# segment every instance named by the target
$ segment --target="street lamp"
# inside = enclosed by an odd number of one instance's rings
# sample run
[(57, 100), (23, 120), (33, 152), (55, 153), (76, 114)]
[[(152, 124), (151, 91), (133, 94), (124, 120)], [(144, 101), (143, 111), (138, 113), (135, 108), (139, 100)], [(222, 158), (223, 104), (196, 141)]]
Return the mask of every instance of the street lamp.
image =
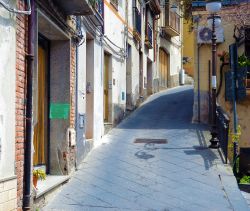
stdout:
[(212, 85), (212, 119), (211, 136), (212, 136), (210, 140), (211, 145), (208, 147), (213, 148), (218, 148), (219, 146), (219, 141), (217, 137), (216, 116), (216, 65), (217, 67), (216, 60), (216, 40), (215, 27), (219, 26), (221, 22), (221, 18), (216, 13), (220, 11), (222, 4), (221, 6), (221, 1), (217, 0), (208, 0), (206, 4), (206, 11), (210, 13), (210, 17), (208, 17), (208, 24), (210, 24), (212, 28), (212, 40), (211, 38), (212, 44), (212, 81), (211, 79)]

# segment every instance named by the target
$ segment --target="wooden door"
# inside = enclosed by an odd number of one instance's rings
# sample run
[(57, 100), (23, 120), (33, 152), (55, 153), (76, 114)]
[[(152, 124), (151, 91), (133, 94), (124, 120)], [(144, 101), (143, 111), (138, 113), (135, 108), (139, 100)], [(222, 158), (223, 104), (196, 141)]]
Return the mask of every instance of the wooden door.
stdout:
[(106, 54), (104, 54), (104, 121), (107, 122), (108, 122), (109, 112), (109, 56)]
[(169, 71), (168, 62), (169, 60), (168, 55), (164, 50), (160, 49), (159, 57), (159, 61), (160, 65), (159, 64), (160, 74), (160, 86), (163, 87), (167, 87), (168, 83), (167, 85), (168, 77), (168, 69)]
[(144, 96), (143, 91), (143, 56), (142, 52), (140, 52), (139, 57), (139, 92), (140, 96)]
[(34, 150), (33, 164), (36, 165), (46, 165), (48, 160), (47, 158), (48, 152), (48, 97), (47, 75), (48, 58), (48, 54), (47, 49), (43, 48), (45, 47), (41, 45), (39, 45), (38, 50), (38, 93), (37, 100), (38, 98), (37, 105), (37, 122), (34, 128)]

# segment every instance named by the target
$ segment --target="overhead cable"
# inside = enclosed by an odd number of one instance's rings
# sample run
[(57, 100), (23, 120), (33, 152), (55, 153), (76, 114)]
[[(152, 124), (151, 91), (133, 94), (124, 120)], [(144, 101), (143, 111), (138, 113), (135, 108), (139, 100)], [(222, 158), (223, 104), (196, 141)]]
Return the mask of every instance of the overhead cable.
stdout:
[(27, 0), (28, 10), (19, 10), (15, 8), (13, 8), (8, 4), (4, 2), (1, 0), (0, 1), (0, 5), (7, 10), (12, 13), (20, 14), (29, 15), (31, 14), (31, 9), (30, 0)]

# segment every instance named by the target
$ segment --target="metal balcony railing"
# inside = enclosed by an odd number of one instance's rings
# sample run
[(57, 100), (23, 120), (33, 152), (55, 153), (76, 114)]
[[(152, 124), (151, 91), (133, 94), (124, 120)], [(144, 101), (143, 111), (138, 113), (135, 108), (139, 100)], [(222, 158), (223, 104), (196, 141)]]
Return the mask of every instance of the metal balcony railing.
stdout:
[(141, 34), (141, 15), (138, 9), (135, 7), (134, 10), (134, 29), (140, 36)]
[(104, 5), (103, 0), (97, 0), (97, 10), (99, 14), (103, 17), (104, 17)]
[(147, 24), (147, 38), (150, 45), (152, 46), (153, 42), (153, 31), (152, 27), (148, 22)]
[(179, 34), (180, 32), (180, 17), (175, 13), (171, 11), (169, 11), (169, 20), (168, 22), (170, 27), (171, 27), (177, 31)]

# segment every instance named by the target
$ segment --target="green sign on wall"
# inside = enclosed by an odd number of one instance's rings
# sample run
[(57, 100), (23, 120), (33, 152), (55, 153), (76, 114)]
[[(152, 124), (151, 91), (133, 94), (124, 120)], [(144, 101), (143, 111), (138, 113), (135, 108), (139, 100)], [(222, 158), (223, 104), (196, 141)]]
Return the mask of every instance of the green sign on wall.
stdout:
[(50, 119), (68, 119), (69, 115), (70, 107), (70, 105), (65, 103), (51, 103), (50, 106)]

